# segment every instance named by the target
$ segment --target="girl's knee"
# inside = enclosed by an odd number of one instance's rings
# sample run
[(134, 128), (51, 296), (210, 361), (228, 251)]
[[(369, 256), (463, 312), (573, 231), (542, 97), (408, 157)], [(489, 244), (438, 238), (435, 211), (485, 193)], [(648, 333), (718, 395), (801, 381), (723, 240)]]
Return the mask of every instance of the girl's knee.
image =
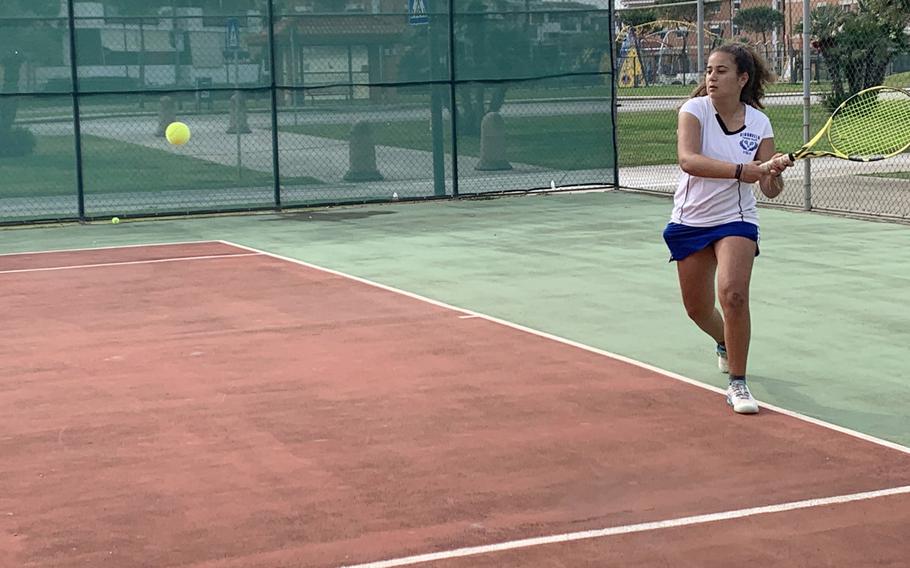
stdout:
[(742, 311), (748, 309), (748, 293), (747, 289), (733, 286), (733, 287), (722, 288), (719, 292), (719, 301), (724, 311)]

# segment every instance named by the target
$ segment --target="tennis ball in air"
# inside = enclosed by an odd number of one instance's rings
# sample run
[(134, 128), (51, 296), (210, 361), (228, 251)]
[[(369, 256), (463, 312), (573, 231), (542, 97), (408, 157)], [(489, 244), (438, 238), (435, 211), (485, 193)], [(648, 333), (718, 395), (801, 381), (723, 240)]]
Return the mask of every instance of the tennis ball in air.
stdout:
[(189, 127), (185, 124), (181, 122), (173, 122), (166, 128), (165, 135), (166, 139), (172, 144), (177, 145), (182, 145), (188, 142), (191, 135)]
[(120, 222), (120, 221), (119, 217), (114, 217), (111, 219), (111, 223), (114, 224), (119, 224)]

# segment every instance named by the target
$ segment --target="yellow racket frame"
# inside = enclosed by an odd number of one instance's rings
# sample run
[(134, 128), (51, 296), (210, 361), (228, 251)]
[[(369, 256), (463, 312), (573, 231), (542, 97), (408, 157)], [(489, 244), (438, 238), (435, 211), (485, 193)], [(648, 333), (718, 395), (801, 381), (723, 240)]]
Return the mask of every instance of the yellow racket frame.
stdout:
[[(850, 155), (838, 149), (830, 136), (832, 123), (841, 111), (853, 103), (856, 99), (877, 91), (890, 91), (903, 94), (910, 103), (910, 92), (899, 88), (883, 86), (876, 86), (859, 91), (841, 103), (811, 140), (795, 151), (787, 154), (791, 162), (800, 159), (820, 157), (831, 157), (858, 162), (870, 162), (882, 160), (905, 152), (910, 146), (910, 120), (906, 125), (907, 139), (905, 144), (897, 149), (886, 154), (867, 156)], [(833, 151), (821, 150), (811, 150), (826, 134)], [(765, 171), (769, 171), (774, 160), (774, 158), (760, 165)]]

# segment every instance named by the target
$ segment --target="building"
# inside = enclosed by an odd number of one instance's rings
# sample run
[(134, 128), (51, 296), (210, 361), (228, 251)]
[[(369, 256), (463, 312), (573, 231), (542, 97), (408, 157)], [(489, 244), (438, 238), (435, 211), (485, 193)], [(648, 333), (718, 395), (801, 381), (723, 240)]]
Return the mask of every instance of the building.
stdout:
[[(797, 64), (796, 55), (802, 50), (802, 35), (803, 5), (802, 0), (705, 0), (704, 8), (705, 42), (706, 50), (718, 41), (744, 40), (754, 46), (767, 58), (778, 74), (787, 79), (794, 79)], [(662, 34), (657, 38), (651, 37), (639, 48), (644, 66), (649, 54), (661, 53), (660, 74), (668, 74), (674, 82), (692, 82), (688, 72), (694, 71), (695, 47), (695, 21), (696, 7), (694, 3), (687, 7), (673, 7), (674, 17), (665, 19), (685, 20), (682, 24), (642, 31), (658, 33), (657, 29), (668, 29), (676, 33)], [(769, 30), (766, 34), (745, 32), (733, 24), (733, 17), (742, 10), (764, 6), (775, 8), (781, 12), (783, 20), (780, 30)], [(618, 11), (620, 20), (623, 12), (631, 10), (651, 9), (660, 17), (661, 12), (668, 14), (668, 10), (660, 8), (654, 0), (625, 0), (626, 9)], [(856, 0), (810, 0), (810, 10), (822, 5), (836, 5), (848, 10), (856, 5)]]

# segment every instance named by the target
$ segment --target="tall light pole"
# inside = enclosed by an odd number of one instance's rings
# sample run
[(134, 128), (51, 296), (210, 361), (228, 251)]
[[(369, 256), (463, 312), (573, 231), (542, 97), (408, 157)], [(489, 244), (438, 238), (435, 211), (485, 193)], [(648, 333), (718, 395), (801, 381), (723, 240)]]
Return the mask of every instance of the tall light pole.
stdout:
[[(811, 29), (810, 22), (811, 15), (810, 10), (810, 0), (803, 0), (803, 21), (802, 40), (803, 62), (803, 139), (805, 144), (810, 138), (810, 113), (811, 99), (810, 84), (811, 73), (810, 36)], [(803, 209), (812, 210), (811, 187), (811, 160), (803, 160), (804, 174), (804, 200)]]
[(171, 4), (172, 12), (172, 29), (174, 49), (175, 54), (174, 57), (174, 61), (175, 87), (179, 86), (179, 72), (180, 58), (177, 23), (176, 0), (172, 0)]
[(704, 0), (697, 0), (697, 68), (699, 77), (703, 76), (705, 71), (704, 52)]
[[(778, 29), (776, 25), (772, 28), (772, 66), (776, 74), (780, 72), (778, 49)], [(779, 0), (772, 0), (772, 7), (777, 13), (779, 10)]]

